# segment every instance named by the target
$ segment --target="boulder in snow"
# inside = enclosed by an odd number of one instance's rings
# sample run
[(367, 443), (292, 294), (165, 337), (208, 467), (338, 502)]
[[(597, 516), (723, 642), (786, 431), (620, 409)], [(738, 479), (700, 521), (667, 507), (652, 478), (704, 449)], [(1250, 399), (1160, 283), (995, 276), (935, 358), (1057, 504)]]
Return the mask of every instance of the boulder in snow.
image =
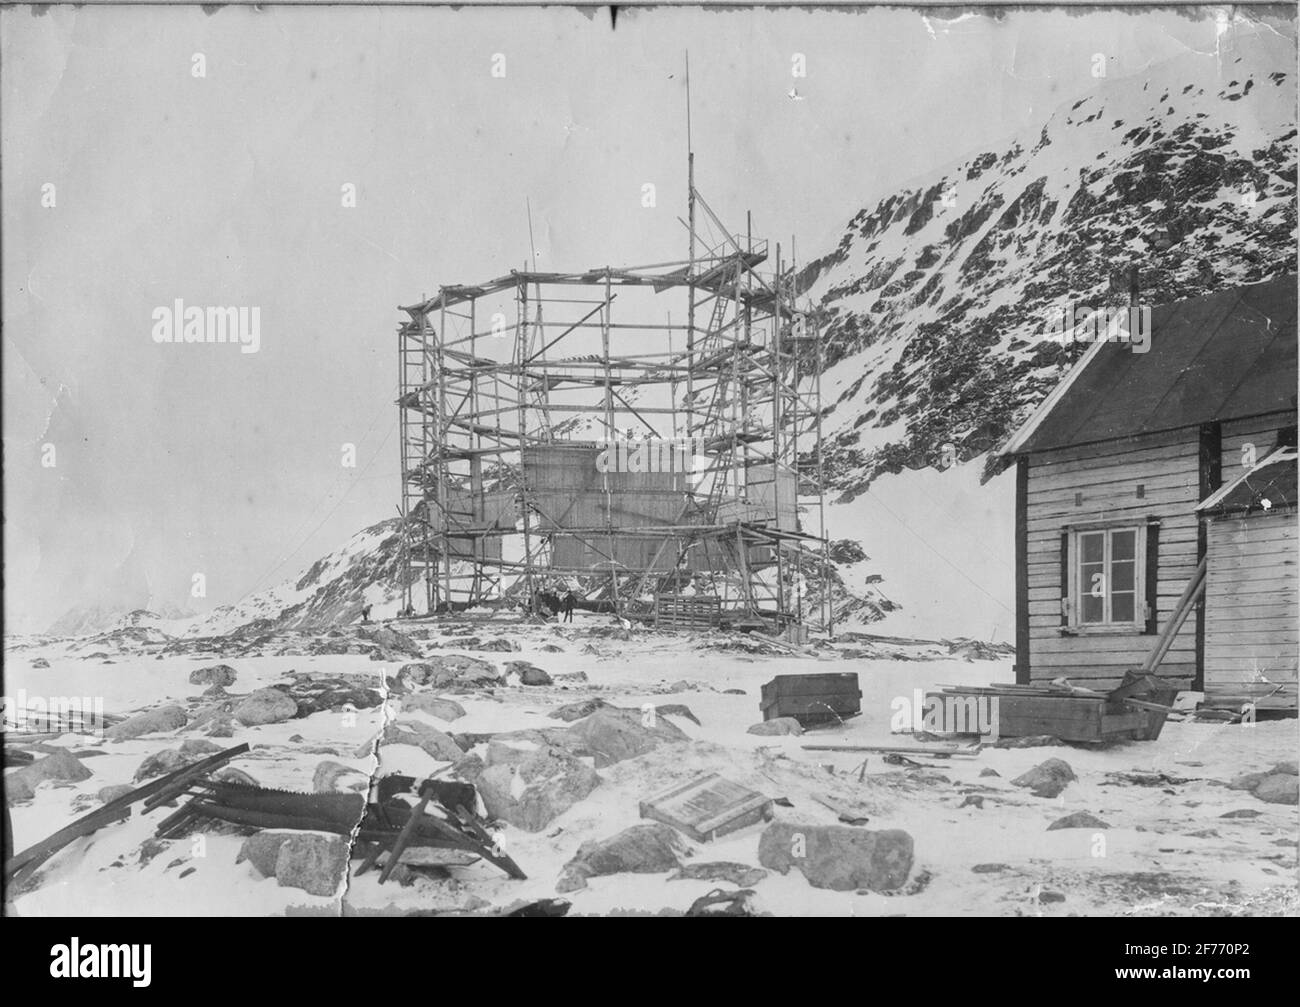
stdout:
[(317, 896), (333, 896), (338, 893), (346, 878), (352, 849), (347, 837), (333, 833), (311, 832), (295, 832), (280, 846), (275, 868), (277, 883), (282, 887), (295, 887)]
[(464, 753), (450, 736), (423, 722), (416, 720), (405, 720), (389, 724), (385, 727), (380, 744), (407, 744), (419, 747), (432, 757), (441, 761), (453, 762), (459, 760)]
[(567, 732), (574, 740), (575, 746), (591, 753), (595, 758), (596, 767), (601, 768), (642, 755), (665, 743), (687, 742), (689, 738), (682, 730), (665, 718), (644, 716), (640, 711), (619, 709), (614, 707), (601, 707), (586, 719), (573, 725)]
[(58, 751), (36, 760), (5, 776), (4, 781), (6, 799), (12, 802), (32, 799), (39, 784), (46, 781), (80, 782), (91, 777), (92, 773), (70, 752)]
[(249, 861), (263, 877), (270, 878), (274, 877), (280, 847), (296, 830), (263, 830), (245, 838), (241, 847), (235, 863)]
[(502, 677), (493, 664), (485, 660), (461, 654), (433, 655), (422, 661), (408, 663), (398, 671), (397, 680), (405, 689), (412, 690), (422, 686), (432, 688), (447, 688), (451, 687), (472, 688), (490, 687), (501, 684)]
[(567, 704), (557, 708), (547, 715), (551, 718), (567, 722), (572, 722), (589, 716), (597, 710), (608, 705), (607, 701), (598, 697), (594, 697), (574, 703)]
[(487, 766), (474, 781), (489, 814), (527, 831), (539, 832), (557, 817), (588, 796), (601, 781), (589, 764), (558, 748), (542, 748), (517, 761)]
[(401, 708), (402, 712), (417, 711), (423, 712), (444, 721), (453, 721), (464, 716), (466, 712), (464, 708), (453, 700), (427, 693), (412, 693), (402, 697)]
[(181, 748), (158, 751), (146, 757), (137, 769), (134, 778), (138, 782), (154, 777), (165, 775), (205, 759), (205, 754), (193, 751), (187, 752)]
[(794, 717), (777, 717), (770, 720), (763, 721), (750, 726), (746, 731), (750, 734), (764, 736), (799, 735), (803, 733), (802, 725)]
[(294, 699), (281, 689), (265, 688), (253, 692), (233, 709), (233, 718), (245, 726), (252, 726), (279, 723), (297, 717), (298, 706)]
[(509, 661), (505, 663), (506, 673), (513, 673), (517, 675), (522, 686), (549, 686), (553, 684), (551, 676), (544, 670), (526, 661)]
[(180, 706), (170, 705), (139, 713), (105, 730), (104, 735), (111, 740), (128, 740), (150, 734), (170, 732), (185, 726), (188, 718), (184, 710)]
[(1109, 824), (1086, 811), (1079, 811), (1058, 819), (1048, 826), (1047, 831), (1066, 829), (1110, 829)]
[(226, 664), (219, 664), (193, 670), (188, 677), (191, 684), (223, 687), (233, 685), (237, 676), (235, 669)]
[(1300, 797), (1300, 777), (1286, 773), (1274, 773), (1265, 777), (1253, 790), (1253, 794), (1258, 800), (1276, 804), (1296, 805)]
[(1068, 763), (1058, 758), (1050, 758), (1013, 780), (1013, 785), (1030, 789), (1035, 796), (1053, 798), (1057, 796), (1073, 781), (1077, 778)]
[(891, 891), (903, 886), (913, 866), (913, 838), (906, 832), (898, 829), (877, 831), (847, 826), (808, 825), (777, 822), (768, 826), (761, 835), (759, 845), (759, 863), (784, 875), (792, 868), (798, 869), (813, 887), (841, 891), (864, 889), (872, 891)]
[(332, 760), (324, 760), (316, 766), (313, 776), (313, 791), (317, 793), (346, 792), (368, 792), (371, 778), (365, 773), (353, 767)]
[(581, 845), (575, 855), (565, 866), (556, 890), (562, 893), (584, 888), (589, 877), (629, 873), (662, 873), (681, 867), (679, 854), (685, 852), (685, 842), (676, 830), (662, 822), (633, 825), (608, 839), (587, 841)]

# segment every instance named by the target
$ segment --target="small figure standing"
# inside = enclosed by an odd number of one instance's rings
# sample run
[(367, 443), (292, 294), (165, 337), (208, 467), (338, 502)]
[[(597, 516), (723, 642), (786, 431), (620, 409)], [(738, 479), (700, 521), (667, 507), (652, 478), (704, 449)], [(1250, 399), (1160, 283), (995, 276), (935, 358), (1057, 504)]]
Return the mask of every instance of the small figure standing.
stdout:
[(361, 612), (362, 616), (362, 622), (367, 624), (370, 620), (370, 614), (372, 607), (371, 603), (362, 606)]

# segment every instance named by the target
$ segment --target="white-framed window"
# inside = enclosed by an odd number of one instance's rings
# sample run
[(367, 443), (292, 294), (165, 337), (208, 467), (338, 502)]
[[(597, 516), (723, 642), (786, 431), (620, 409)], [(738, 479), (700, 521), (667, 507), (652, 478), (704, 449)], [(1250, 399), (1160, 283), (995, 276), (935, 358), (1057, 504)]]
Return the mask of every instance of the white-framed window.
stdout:
[(1142, 631), (1147, 623), (1146, 588), (1146, 546), (1147, 526), (1143, 524), (1126, 524), (1107, 527), (1090, 527), (1071, 529), (1068, 534), (1068, 593), (1062, 601), (1068, 627), (1077, 631)]

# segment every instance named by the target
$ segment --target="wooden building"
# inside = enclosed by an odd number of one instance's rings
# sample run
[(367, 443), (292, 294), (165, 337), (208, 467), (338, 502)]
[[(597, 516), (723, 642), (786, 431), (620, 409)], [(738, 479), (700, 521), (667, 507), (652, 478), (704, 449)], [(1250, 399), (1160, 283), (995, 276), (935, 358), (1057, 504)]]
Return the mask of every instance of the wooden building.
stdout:
[[(1045, 682), (1060, 677), (1101, 690), (1116, 687), (1126, 670), (1140, 668), (1161, 644), (1157, 673), (1198, 691), (1211, 681), (1220, 700), (1236, 689), (1216, 684), (1249, 682), (1248, 663), (1265, 649), (1273, 677), (1290, 668), (1289, 705), (1295, 706), (1296, 635), (1295, 630), (1296, 513), (1293, 506), (1257, 513), (1198, 511), (1223, 485), (1296, 440), (1297, 393), (1296, 276), (1290, 275), (1156, 308), (1151, 313), (1151, 340), (1145, 353), (1124, 342), (1096, 342), (1000, 451), (1016, 460), (1017, 682)], [(1254, 607), (1231, 577), (1257, 584), (1250, 591), (1270, 614), (1242, 638), (1240, 623)], [(1171, 620), (1184, 598), (1196, 598), (1184, 622)], [(1253, 554), (1269, 554), (1271, 563), (1247, 570)], [(1207, 595), (1201, 573), (1212, 566)], [(1272, 545), (1257, 550), (1265, 530)]]
[(1197, 507), (1206, 525), (1207, 563), (1205, 597), (1206, 628), (1204, 689), (1208, 706), (1238, 710), (1249, 704), (1259, 709), (1295, 709), (1297, 704), (1297, 653), (1300, 643), (1297, 613), (1297, 450), (1294, 446), (1282, 447), (1236, 477)]

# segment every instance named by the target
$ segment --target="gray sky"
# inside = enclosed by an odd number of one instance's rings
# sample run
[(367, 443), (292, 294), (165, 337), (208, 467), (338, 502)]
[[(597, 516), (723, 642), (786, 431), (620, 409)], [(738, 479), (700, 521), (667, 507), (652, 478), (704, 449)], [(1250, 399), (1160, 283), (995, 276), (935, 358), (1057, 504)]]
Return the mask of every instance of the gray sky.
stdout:
[[(395, 308), (445, 284), (486, 279), (520, 267), (529, 253), (525, 197), (531, 201), (540, 268), (566, 270), (684, 258), (685, 150), (683, 51), (690, 50), (698, 186), (735, 231), (752, 207), (756, 233), (784, 241), (796, 234), (801, 260), (828, 250), (856, 211), (910, 179), (1044, 121), (1053, 109), (1094, 87), (1092, 54), (1107, 53), (1109, 76), (1121, 76), (1189, 49), (1214, 50), (1212, 14), (1100, 12), (984, 14), (949, 23), (911, 12), (624, 10), (612, 32), (606, 11), (301, 8), (96, 8), (1, 11), (6, 625), (14, 632), (41, 629), (63, 610), (109, 587), (183, 604), (194, 572), (207, 576), (206, 608), (283, 579), (366, 524), (397, 513)], [(174, 302), (261, 308), (261, 349), (253, 355), (222, 345), (158, 345), (151, 339), (152, 311)], [(356, 469), (340, 466), (344, 442), (358, 445)], [(341, 207), (340, 186), (357, 185), (357, 207)], [(807, 78), (791, 78), (793, 53), (806, 56)], [(643, 183), (657, 185), (657, 207), (641, 206)], [(191, 76), (193, 54), (206, 57), (206, 78)], [(505, 78), (490, 75), (494, 53), (505, 55)], [(53, 469), (41, 466), (43, 444), (58, 451)], [(55, 207), (41, 206), (45, 184), (55, 185)]]

